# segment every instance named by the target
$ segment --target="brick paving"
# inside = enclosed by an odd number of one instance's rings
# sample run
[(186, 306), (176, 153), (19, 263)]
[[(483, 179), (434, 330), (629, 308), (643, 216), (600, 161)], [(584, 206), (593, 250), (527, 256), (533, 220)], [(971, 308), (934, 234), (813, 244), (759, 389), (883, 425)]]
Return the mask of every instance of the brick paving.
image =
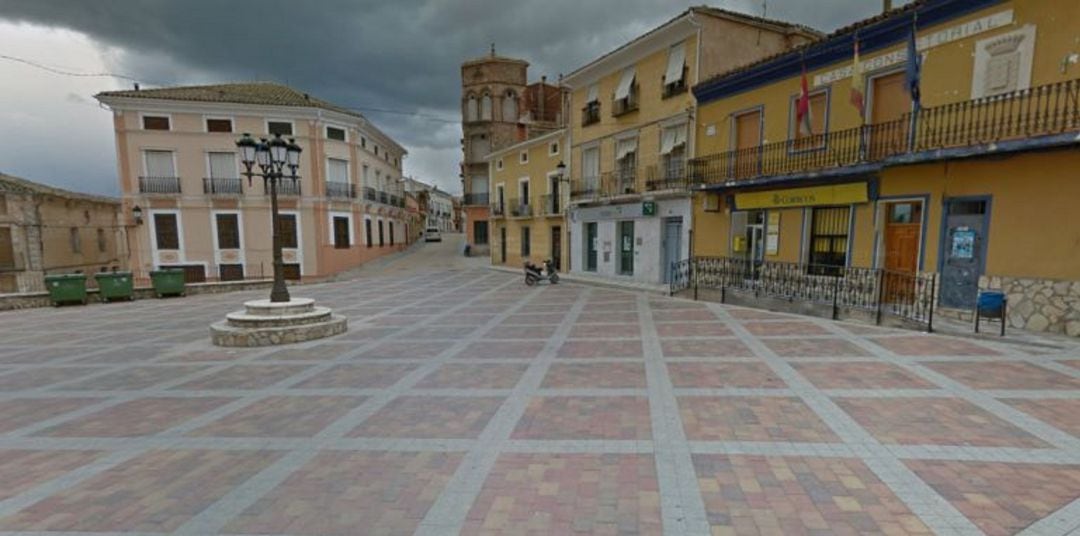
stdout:
[(1066, 534), (1080, 530), (1080, 346), (1049, 348), (925, 334), (569, 284), (528, 288), (514, 275), (473, 268), (434, 275), (433, 269), (293, 289), (350, 317), (350, 331), (337, 338), (278, 348), (224, 349), (209, 346), (205, 327), (259, 292), (0, 313), (0, 536), (214, 534), (337, 535), (372, 534)]

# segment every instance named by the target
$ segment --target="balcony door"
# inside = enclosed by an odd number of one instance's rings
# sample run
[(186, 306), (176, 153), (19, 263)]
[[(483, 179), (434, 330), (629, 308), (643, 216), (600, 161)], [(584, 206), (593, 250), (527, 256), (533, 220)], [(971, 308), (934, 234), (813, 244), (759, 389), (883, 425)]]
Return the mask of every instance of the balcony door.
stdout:
[(734, 161), (735, 171), (734, 175), (736, 179), (749, 178), (757, 175), (760, 165), (762, 130), (762, 110), (755, 110), (734, 116), (734, 148), (736, 152)]
[(868, 159), (874, 160), (898, 153), (906, 148), (908, 125), (904, 118), (911, 108), (911, 100), (905, 88), (905, 73), (901, 71), (872, 78), (870, 82), (870, 103), (869, 118), (871, 123), (868, 144)]

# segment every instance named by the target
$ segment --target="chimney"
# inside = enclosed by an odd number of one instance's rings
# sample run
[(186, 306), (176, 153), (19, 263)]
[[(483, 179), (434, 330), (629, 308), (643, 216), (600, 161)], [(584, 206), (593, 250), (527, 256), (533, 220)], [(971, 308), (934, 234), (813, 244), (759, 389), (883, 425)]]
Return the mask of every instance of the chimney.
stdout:
[(140, 86), (138, 82), (135, 82), (134, 85), (134, 90), (136, 91), (140, 90)]
[(883, 0), (883, 12), (887, 12), (892, 10), (892, 0)]
[(545, 108), (547, 94), (546, 89), (546, 75), (542, 75), (540, 87), (538, 88), (539, 104), (537, 115), (539, 116), (536, 118), (540, 121), (546, 121)]

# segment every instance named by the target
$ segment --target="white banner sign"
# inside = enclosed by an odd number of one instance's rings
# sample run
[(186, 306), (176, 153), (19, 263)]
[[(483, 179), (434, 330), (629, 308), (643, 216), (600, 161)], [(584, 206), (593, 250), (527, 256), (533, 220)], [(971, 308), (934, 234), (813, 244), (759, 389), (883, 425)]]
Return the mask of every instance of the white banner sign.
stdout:
[[(1013, 23), (1013, 9), (1003, 11), (930, 33), (917, 38), (916, 45), (920, 51), (989, 31)], [(905, 62), (907, 58), (906, 47), (889, 53), (862, 61), (862, 71), (866, 73)], [(852, 66), (848, 65), (821, 74), (815, 75), (813, 81), (813, 86), (822, 86), (851, 76)]]

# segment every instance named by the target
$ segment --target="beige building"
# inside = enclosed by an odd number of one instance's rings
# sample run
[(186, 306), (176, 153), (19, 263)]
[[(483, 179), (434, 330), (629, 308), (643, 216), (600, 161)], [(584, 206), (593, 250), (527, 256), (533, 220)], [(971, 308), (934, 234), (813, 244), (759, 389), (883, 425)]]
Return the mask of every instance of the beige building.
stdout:
[[(119, 220), (120, 200), (68, 191), (35, 183), (0, 173), (0, 293), (45, 291), (44, 276), (54, 274), (81, 273), (89, 275), (99, 272), (123, 270), (127, 268), (127, 253), (124, 241), (125, 234)], [(94, 284), (91, 276), (89, 283)]]
[(688, 257), (691, 225), (691, 200), (685, 164), (695, 145), (695, 99), (690, 90), (698, 81), (788, 49), (818, 37), (819, 33), (805, 27), (707, 7), (693, 7), (658, 27), (578, 69), (562, 80), (572, 93), (569, 113), (571, 188), (571, 270), (622, 280), (656, 284), (667, 282), (671, 263)]
[[(220, 280), (267, 277), (272, 274), (272, 241), (270, 229), (270, 200), (262, 180), (243, 180), (235, 142), (245, 132), (256, 138), (278, 135), (295, 139), (302, 149), (298, 184), (287, 183), (278, 190), (286, 277), (296, 279), (331, 275), (403, 247), (409, 233), (401, 171), (406, 151), (360, 114), (274, 82), (229, 84), (102, 92), (95, 97), (113, 111), (120, 183), (123, 198), (122, 220), (132, 225), (131, 250), (133, 268), (143, 272), (163, 267), (181, 267), (187, 272), (189, 281)], [(143, 217), (134, 217), (138, 206)]]

